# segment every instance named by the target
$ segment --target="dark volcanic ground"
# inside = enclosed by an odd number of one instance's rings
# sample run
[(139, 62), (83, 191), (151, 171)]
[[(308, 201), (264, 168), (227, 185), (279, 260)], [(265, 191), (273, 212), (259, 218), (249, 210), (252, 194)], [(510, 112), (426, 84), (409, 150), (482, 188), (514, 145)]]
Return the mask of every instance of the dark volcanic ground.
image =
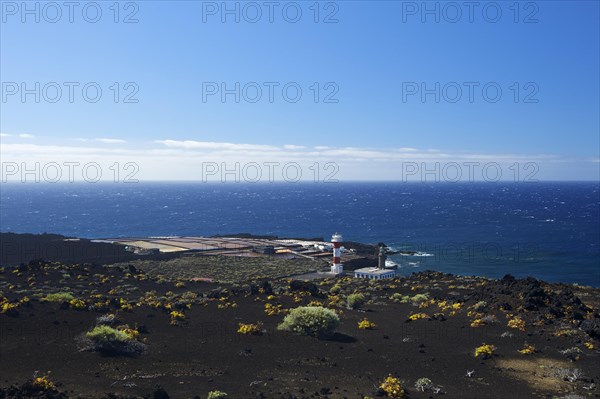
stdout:
[[(173, 398), (205, 398), (210, 390), (226, 391), (230, 398), (354, 398), (375, 397), (379, 385), (389, 373), (401, 379), (408, 398), (427, 398), (439, 396), (430, 391), (422, 393), (413, 387), (417, 378), (428, 377), (449, 398), (560, 398), (575, 392), (585, 398), (599, 398), (600, 360), (600, 290), (543, 283), (533, 279), (515, 280), (507, 276), (504, 280), (458, 277), (429, 271), (394, 280), (376, 281), (334, 278), (307, 283), (291, 282), (287, 279), (251, 281), (229, 284), (184, 281), (146, 276), (143, 270), (85, 265), (68, 266), (42, 262), (0, 272), (0, 304), (18, 304), (0, 315), (0, 387), (0, 397), (17, 397), (25, 389), (17, 388), (36, 375), (47, 375), (58, 387), (38, 397), (70, 397), (103, 398), (112, 392), (123, 397), (161, 397), (160, 386)], [(146, 344), (146, 352), (138, 356), (106, 356), (82, 349), (80, 337), (94, 326), (99, 315), (116, 314), (119, 323), (141, 331), (137, 339)], [(264, 308), (280, 305), (283, 310), (309, 304), (328, 306), (340, 314), (341, 324), (337, 334), (327, 340), (301, 336), (275, 330), (285, 313), (268, 315)], [(47, 302), (42, 298), (53, 292), (70, 292), (84, 304)], [(238, 323), (252, 323), (262, 321), (265, 331), (261, 336), (237, 334)], [(355, 291), (365, 294), (368, 300), (359, 310), (346, 309), (346, 297)], [(497, 347), (492, 358), (474, 357), (475, 348), (485, 343)], [(378, 325), (372, 330), (358, 329), (358, 322), (365, 318)], [(170, 312), (177, 309), (186, 317), (172, 326)], [(563, 377), (578, 368), (583, 374), (572, 382)], [(535, 346), (535, 354), (520, 354), (526, 344)], [(424, 312), (425, 317), (411, 322), (408, 316)]]

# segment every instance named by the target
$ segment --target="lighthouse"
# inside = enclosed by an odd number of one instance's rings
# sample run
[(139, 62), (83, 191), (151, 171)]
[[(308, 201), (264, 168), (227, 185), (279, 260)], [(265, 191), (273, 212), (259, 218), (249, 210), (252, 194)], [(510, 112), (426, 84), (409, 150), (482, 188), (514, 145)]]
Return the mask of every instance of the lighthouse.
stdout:
[(332, 237), (331, 241), (333, 245), (333, 263), (331, 267), (331, 273), (336, 274), (341, 274), (343, 271), (343, 266), (341, 263), (341, 250), (342, 236), (336, 232)]

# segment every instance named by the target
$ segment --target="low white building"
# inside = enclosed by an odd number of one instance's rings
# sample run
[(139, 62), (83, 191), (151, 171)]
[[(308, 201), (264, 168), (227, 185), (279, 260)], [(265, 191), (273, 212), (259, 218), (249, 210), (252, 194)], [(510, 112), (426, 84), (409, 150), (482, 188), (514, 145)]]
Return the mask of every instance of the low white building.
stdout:
[(361, 268), (354, 271), (354, 278), (380, 279), (390, 279), (396, 277), (396, 269), (384, 269), (369, 267), (365, 268)]
[(369, 267), (358, 269), (354, 271), (354, 278), (380, 279), (388, 279), (396, 277), (396, 272), (397, 264), (392, 268), (386, 268), (386, 249), (384, 245), (380, 245), (379, 249), (378, 260), (378, 267)]

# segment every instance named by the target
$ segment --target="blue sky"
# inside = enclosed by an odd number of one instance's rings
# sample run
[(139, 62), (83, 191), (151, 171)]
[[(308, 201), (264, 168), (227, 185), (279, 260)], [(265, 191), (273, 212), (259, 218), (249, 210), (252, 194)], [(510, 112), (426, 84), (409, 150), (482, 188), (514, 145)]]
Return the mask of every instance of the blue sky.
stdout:
[[(55, 162), (96, 160), (100, 163), (133, 162), (139, 164), (142, 179), (197, 180), (201, 162), (298, 162), (302, 164), (337, 162), (341, 179), (400, 179), (402, 163), (499, 162), (507, 177), (510, 164), (533, 162), (538, 166), (538, 179), (599, 180), (600, 9), (598, 1), (480, 2), (472, 11), (462, 2), (428, 2), (426, 6), (440, 14), (425, 13), (424, 2), (382, 1), (318, 2), (319, 16), (313, 1), (275, 2), (272, 23), (265, 2), (226, 2), (228, 9), (238, 7), (239, 16), (223, 13), (224, 2), (180, 1), (119, 2), (119, 16), (115, 16), (114, 2), (98, 2), (102, 14), (96, 23), (87, 22), (97, 17), (95, 3), (79, 2), (69, 23), (69, 9), (60, 5), (61, 18), (48, 2), (27, 2), (29, 9), (39, 8), (39, 20), (23, 11), (23, 3), (2, 1), (1, 48), (2, 113), (0, 126), (3, 162)], [(91, 82), (102, 90), (102, 97), (95, 104), (82, 96), (81, 87)], [(235, 88), (240, 83), (240, 102), (230, 93), (223, 103), (220, 93), (207, 95), (208, 88)], [(281, 89), (286, 85), (303, 90), (298, 102), (286, 101)], [(32, 93), (21, 98), (22, 84), (33, 90), (39, 81), (39, 104)], [(439, 103), (433, 93), (421, 98), (422, 86), (435, 90), (438, 83)], [(77, 82), (71, 103), (65, 82)], [(52, 104), (55, 83), (62, 87), (62, 96)], [(135, 103), (124, 102), (125, 95), (135, 91)], [(261, 87), (262, 97), (253, 104), (256, 86)], [(268, 84), (274, 87), (273, 102), (268, 100)], [(129, 14), (139, 22), (123, 23)], [(497, 87), (503, 94), (493, 103)], [(258, 8), (263, 15), (252, 24)], [(455, 102), (457, 87), (463, 96)], [(298, 8), (303, 14), (293, 23)], [(473, 99), (469, 101), (469, 87), (473, 87)]]

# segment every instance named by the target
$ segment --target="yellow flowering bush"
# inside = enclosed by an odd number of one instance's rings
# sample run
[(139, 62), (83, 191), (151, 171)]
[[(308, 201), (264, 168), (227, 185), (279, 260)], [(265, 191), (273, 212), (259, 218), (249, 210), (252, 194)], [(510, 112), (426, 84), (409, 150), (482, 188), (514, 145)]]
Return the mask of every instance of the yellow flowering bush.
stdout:
[(139, 335), (140, 334), (138, 330), (136, 329), (129, 328), (128, 326), (121, 326), (123, 327), (119, 327), (118, 330), (123, 332), (124, 333), (132, 339), (137, 339), (137, 338)]
[(408, 319), (411, 321), (415, 321), (421, 319), (429, 319), (429, 317), (427, 314), (423, 313), (417, 313), (409, 316)]
[(376, 327), (376, 323), (372, 322), (365, 318), (359, 322), (358, 323), (358, 328), (361, 329), (372, 329)]
[(536, 352), (536, 350), (535, 346), (526, 344), (523, 349), (519, 350), (518, 352), (525, 355), (530, 354), (532, 354)]
[(381, 383), (379, 388), (385, 393), (387, 397), (392, 398), (400, 398), (404, 397), (404, 393), (405, 393), (400, 380), (396, 377), (390, 375)]
[(328, 299), (330, 307), (331, 306), (337, 306), (341, 301), (341, 297), (338, 295), (328, 295)]
[(558, 337), (571, 337), (577, 334), (577, 330), (571, 329), (560, 329), (555, 332), (554, 335)]
[(47, 390), (51, 390), (55, 388), (55, 384), (50, 380), (49, 376), (41, 376), (43, 377), (38, 377), (34, 378), (33, 383), (33, 385), (37, 388), (45, 391)]
[(228, 302), (223, 302), (217, 305), (218, 310), (219, 309), (236, 308), (238, 307), (238, 304), (235, 302), (230, 302), (226, 301)]
[(494, 352), (496, 349), (495, 345), (483, 344), (475, 349), (475, 357), (479, 357), (488, 358), (492, 356), (493, 356)]
[(69, 305), (74, 309), (81, 310), (86, 308), (86, 305), (84, 301), (80, 299), (73, 299), (69, 301)]
[(277, 315), (282, 313), (286, 313), (286, 310), (283, 309), (281, 304), (274, 305), (270, 303), (266, 303), (264, 307), (265, 309), (265, 313), (269, 316)]
[(178, 321), (182, 321), (185, 320), (185, 314), (182, 312), (176, 311), (174, 310), (169, 313), (171, 317), (171, 321), (170, 324), (173, 325), (177, 325), (178, 323)]
[(478, 318), (478, 319), (473, 320), (470, 325), (472, 327), (478, 327), (486, 325), (486, 323), (482, 321), (482, 320)]
[(420, 303), (419, 306), (420, 309), (426, 308), (434, 304), (435, 304), (435, 300), (433, 299), (429, 300), (427, 300)]
[(507, 324), (508, 327), (516, 329), (523, 331), (525, 331), (525, 321), (521, 319), (521, 318), (517, 316), (509, 320)]
[(260, 335), (262, 332), (262, 324), (261, 322), (258, 322), (254, 323), (239, 323), (238, 325), (239, 327), (237, 331), (238, 333), (242, 334), (251, 335), (249, 334), (256, 335)]
[(123, 298), (120, 298), (119, 300), (120, 308), (123, 310), (131, 310), (133, 309), (133, 305)]
[(0, 312), (1, 314), (14, 315), (18, 314), (17, 307), (18, 309), (18, 304), (12, 304), (8, 301), (3, 303), (0, 306)]

